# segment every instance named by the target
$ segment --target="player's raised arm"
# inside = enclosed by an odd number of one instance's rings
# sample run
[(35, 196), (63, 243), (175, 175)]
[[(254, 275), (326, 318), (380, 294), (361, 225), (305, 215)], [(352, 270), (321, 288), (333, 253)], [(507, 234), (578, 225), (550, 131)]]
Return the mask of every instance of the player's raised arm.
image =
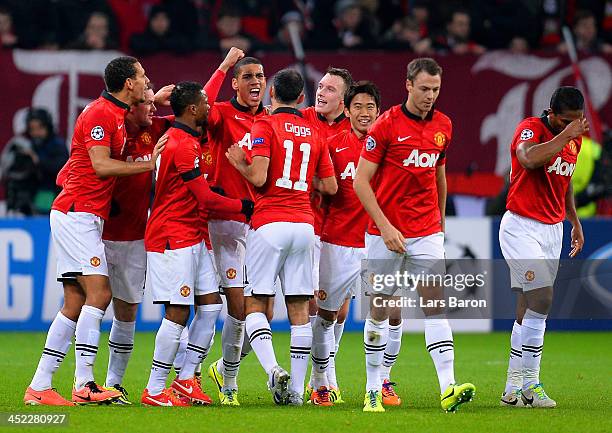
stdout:
[(320, 193), (328, 195), (335, 195), (338, 190), (338, 184), (335, 176), (334, 167), (330, 157), (328, 146), (325, 141), (318, 163), (317, 169), (318, 177), (314, 178), (313, 181), (314, 186)]
[(238, 48), (232, 47), (224, 59), (204, 86), (204, 89), (208, 96), (210, 105), (212, 106), (216, 100), (219, 92), (227, 73), (238, 61), (244, 57), (244, 52)]
[(556, 135), (552, 140), (542, 143), (537, 143), (526, 141), (519, 143), (517, 147), (516, 153), (518, 160), (523, 167), (527, 169), (534, 169), (544, 165), (556, 154), (561, 151), (570, 140), (579, 138), (589, 130), (589, 126), (586, 118), (582, 117), (569, 122), (565, 120), (566, 126), (562, 132)]
[(401, 233), (392, 225), (382, 211), (378, 203), (375, 195), (370, 183), (375, 174), (378, 169), (379, 164), (370, 161), (361, 156), (359, 161), (353, 185), (355, 192), (363, 206), (380, 230), (385, 244), (389, 250), (399, 253), (405, 253), (404, 238)]

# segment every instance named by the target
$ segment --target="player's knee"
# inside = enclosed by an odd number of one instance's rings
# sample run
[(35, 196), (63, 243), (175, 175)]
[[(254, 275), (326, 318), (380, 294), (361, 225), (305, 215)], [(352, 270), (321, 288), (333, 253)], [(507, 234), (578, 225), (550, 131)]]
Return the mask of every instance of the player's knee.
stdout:
[(316, 313), (323, 319), (331, 322), (335, 321), (338, 317), (338, 313), (331, 311), (326, 310), (319, 308), (318, 312)]
[(190, 307), (181, 305), (166, 305), (165, 318), (170, 321), (178, 324), (184, 326), (186, 325), (190, 314)]
[(113, 298), (113, 304), (114, 316), (118, 321), (125, 322), (132, 322), (136, 320), (137, 310), (139, 304), (128, 303), (117, 298)]

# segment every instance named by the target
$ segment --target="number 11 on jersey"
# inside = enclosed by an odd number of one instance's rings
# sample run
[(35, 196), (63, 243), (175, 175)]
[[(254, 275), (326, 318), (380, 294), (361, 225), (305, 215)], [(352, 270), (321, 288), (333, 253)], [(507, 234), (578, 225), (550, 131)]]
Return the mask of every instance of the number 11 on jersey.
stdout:
[(310, 155), (311, 145), (308, 143), (301, 143), (299, 149), (302, 153), (302, 160), (300, 165), (299, 178), (298, 180), (294, 182), (290, 179), (292, 162), (294, 146), (294, 142), (291, 140), (284, 140), (283, 145), (286, 151), (283, 169), (283, 177), (277, 179), (275, 185), (282, 188), (292, 189), (300, 191), (308, 191), (308, 186), (306, 179)]

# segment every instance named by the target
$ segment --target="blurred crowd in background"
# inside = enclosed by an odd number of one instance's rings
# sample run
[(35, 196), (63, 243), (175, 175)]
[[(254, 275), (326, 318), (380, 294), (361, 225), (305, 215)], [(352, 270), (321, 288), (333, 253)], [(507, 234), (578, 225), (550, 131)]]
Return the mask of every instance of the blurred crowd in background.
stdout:
[(202, 50), (225, 51), (234, 45), (252, 53), (259, 51), (279, 51), (291, 48), (287, 29), (291, 22), (296, 24), (306, 49), (321, 50), (379, 49), (412, 51), (421, 54), (479, 54), (491, 49), (507, 49), (516, 52), (539, 50), (563, 53), (566, 49), (560, 30), (565, 24), (572, 29), (579, 51), (591, 53), (612, 53), (612, 0), (302, 0), (0, 0), (0, 48), (105, 50), (117, 49), (139, 55), (167, 52), (182, 54)]

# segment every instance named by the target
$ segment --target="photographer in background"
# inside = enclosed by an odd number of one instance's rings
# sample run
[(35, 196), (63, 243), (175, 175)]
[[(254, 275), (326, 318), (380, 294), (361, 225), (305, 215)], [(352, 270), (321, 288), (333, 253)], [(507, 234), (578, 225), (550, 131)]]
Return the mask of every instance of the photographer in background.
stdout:
[(38, 108), (31, 108), (28, 112), (26, 119), (26, 130), (24, 135), (13, 137), (5, 147), (0, 158), (0, 178), (6, 189), (7, 210), (10, 215), (31, 215), (39, 213), (48, 213), (52, 202), (58, 192), (55, 181), (57, 174), (68, 158), (68, 154), (64, 141), (56, 135), (51, 116), (46, 110)]

